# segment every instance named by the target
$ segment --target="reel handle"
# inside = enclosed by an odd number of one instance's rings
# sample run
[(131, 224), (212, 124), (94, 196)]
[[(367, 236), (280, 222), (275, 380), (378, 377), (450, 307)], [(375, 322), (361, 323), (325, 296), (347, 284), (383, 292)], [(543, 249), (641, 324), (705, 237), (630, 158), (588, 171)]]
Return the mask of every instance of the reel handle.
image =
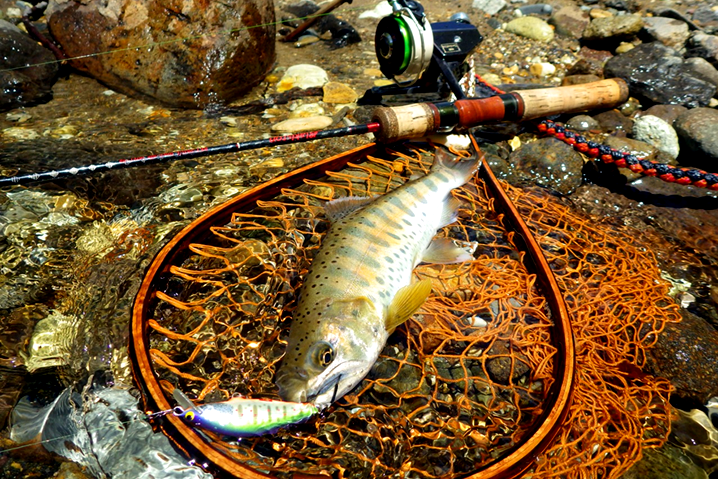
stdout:
[(381, 107), (374, 111), (374, 120), (382, 126), (376, 134), (378, 141), (390, 142), (432, 134), (440, 129), (450, 129), (454, 127), (470, 128), (483, 122), (501, 120), (521, 121), (550, 115), (613, 107), (628, 100), (628, 87), (623, 79), (614, 78), (585, 84), (561, 87), (514, 92), (483, 99), (466, 99), (453, 102), (411, 104), (398, 107)]

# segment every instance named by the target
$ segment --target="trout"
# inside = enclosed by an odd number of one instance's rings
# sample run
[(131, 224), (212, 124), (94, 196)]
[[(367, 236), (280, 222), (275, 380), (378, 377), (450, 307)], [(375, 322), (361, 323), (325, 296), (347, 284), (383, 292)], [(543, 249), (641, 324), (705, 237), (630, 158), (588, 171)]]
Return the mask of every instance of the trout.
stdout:
[(455, 221), (460, 203), (450, 192), (470, 180), (482, 160), (476, 153), (470, 159), (462, 159), (439, 147), (430, 172), (382, 196), (361, 198), (351, 197), (334, 200), (324, 206), (331, 225), (304, 280), (290, 328), (287, 349), (275, 380), (282, 400), (302, 403), (311, 402), (321, 409), (350, 391), (365, 377), (376, 360), (393, 330), (408, 319), (419, 309), (431, 292), (431, 280), (412, 282), (413, 270), (420, 262), (449, 264), (473, 259), (472, 255), (446, 238), (434, 238), (437, 230)]

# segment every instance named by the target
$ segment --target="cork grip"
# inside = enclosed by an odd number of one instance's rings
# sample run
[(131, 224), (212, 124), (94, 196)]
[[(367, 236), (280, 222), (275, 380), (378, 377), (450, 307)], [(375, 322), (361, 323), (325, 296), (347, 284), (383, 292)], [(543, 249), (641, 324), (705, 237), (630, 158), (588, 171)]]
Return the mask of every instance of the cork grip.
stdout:
[(569, 113), (594, 109), (609, 108), (626, 101), (628, 97), (628, 88), (626, 82), (621, 79), (616, 78), (585, 84), (545, 89), (525, 90), (513, 93), (523, 101), (524, 111), (521, 120), (529, 119), (562, 113)]
[(419, 137), (424, 135), (433, 133), (435, 130), (436, 121), (434, 109), (428, 104), (423, 103), (388, 108), (377, 108), (374, 113), (373, 120), (379, 122), (381, 126), (379, 131), (375, 135), (379, 141), (386, 142), (390, 142)]

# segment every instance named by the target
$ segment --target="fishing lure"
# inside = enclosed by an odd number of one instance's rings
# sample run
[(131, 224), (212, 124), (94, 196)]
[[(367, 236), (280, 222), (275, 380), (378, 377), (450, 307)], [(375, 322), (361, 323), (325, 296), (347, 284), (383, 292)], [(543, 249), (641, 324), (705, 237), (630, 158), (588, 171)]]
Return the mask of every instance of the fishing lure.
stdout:
[(174, 389), (173, 396), (179, 405), (173, 409), (174, 414), (191, 426), (209, 430), (219, 434), (240, 438), (254, 437), (273, 433), (281, 428), (292, 425), (302, 423), (318, 413), (318, 408), (312, 404), (306, 403), (289, 402), (267, 399), (253, 399), (238, 397), (226, 401), (195, 406), (180, 390)]

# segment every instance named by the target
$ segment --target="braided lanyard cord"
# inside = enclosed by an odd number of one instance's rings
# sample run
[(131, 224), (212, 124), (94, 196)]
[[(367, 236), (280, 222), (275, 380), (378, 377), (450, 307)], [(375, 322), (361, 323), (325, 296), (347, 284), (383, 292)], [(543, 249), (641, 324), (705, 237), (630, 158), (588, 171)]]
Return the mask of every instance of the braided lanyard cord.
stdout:
[[(691, 185), (702, 188), (718, 191), (718, 174), (710, 173), (699, 169), (677, 167), (637, 157), (631, 154), (625, 153), (597, 142), (588, 140), (581, 135), (570, 130), (550, 120), (543, 120), (537, 127), (540, 132), (550, 135), (572, 146), (577, 151), (606, 164), (614, 164), (621, 168), (627, 168), (634, 172), (647, 176), (654, 176), (664, 181), (684, 185)], [(504, 92), (485, 81), (480, 76), (476, 75), (477, 82), (486, 86), (498, 94), (504, 93)]]

